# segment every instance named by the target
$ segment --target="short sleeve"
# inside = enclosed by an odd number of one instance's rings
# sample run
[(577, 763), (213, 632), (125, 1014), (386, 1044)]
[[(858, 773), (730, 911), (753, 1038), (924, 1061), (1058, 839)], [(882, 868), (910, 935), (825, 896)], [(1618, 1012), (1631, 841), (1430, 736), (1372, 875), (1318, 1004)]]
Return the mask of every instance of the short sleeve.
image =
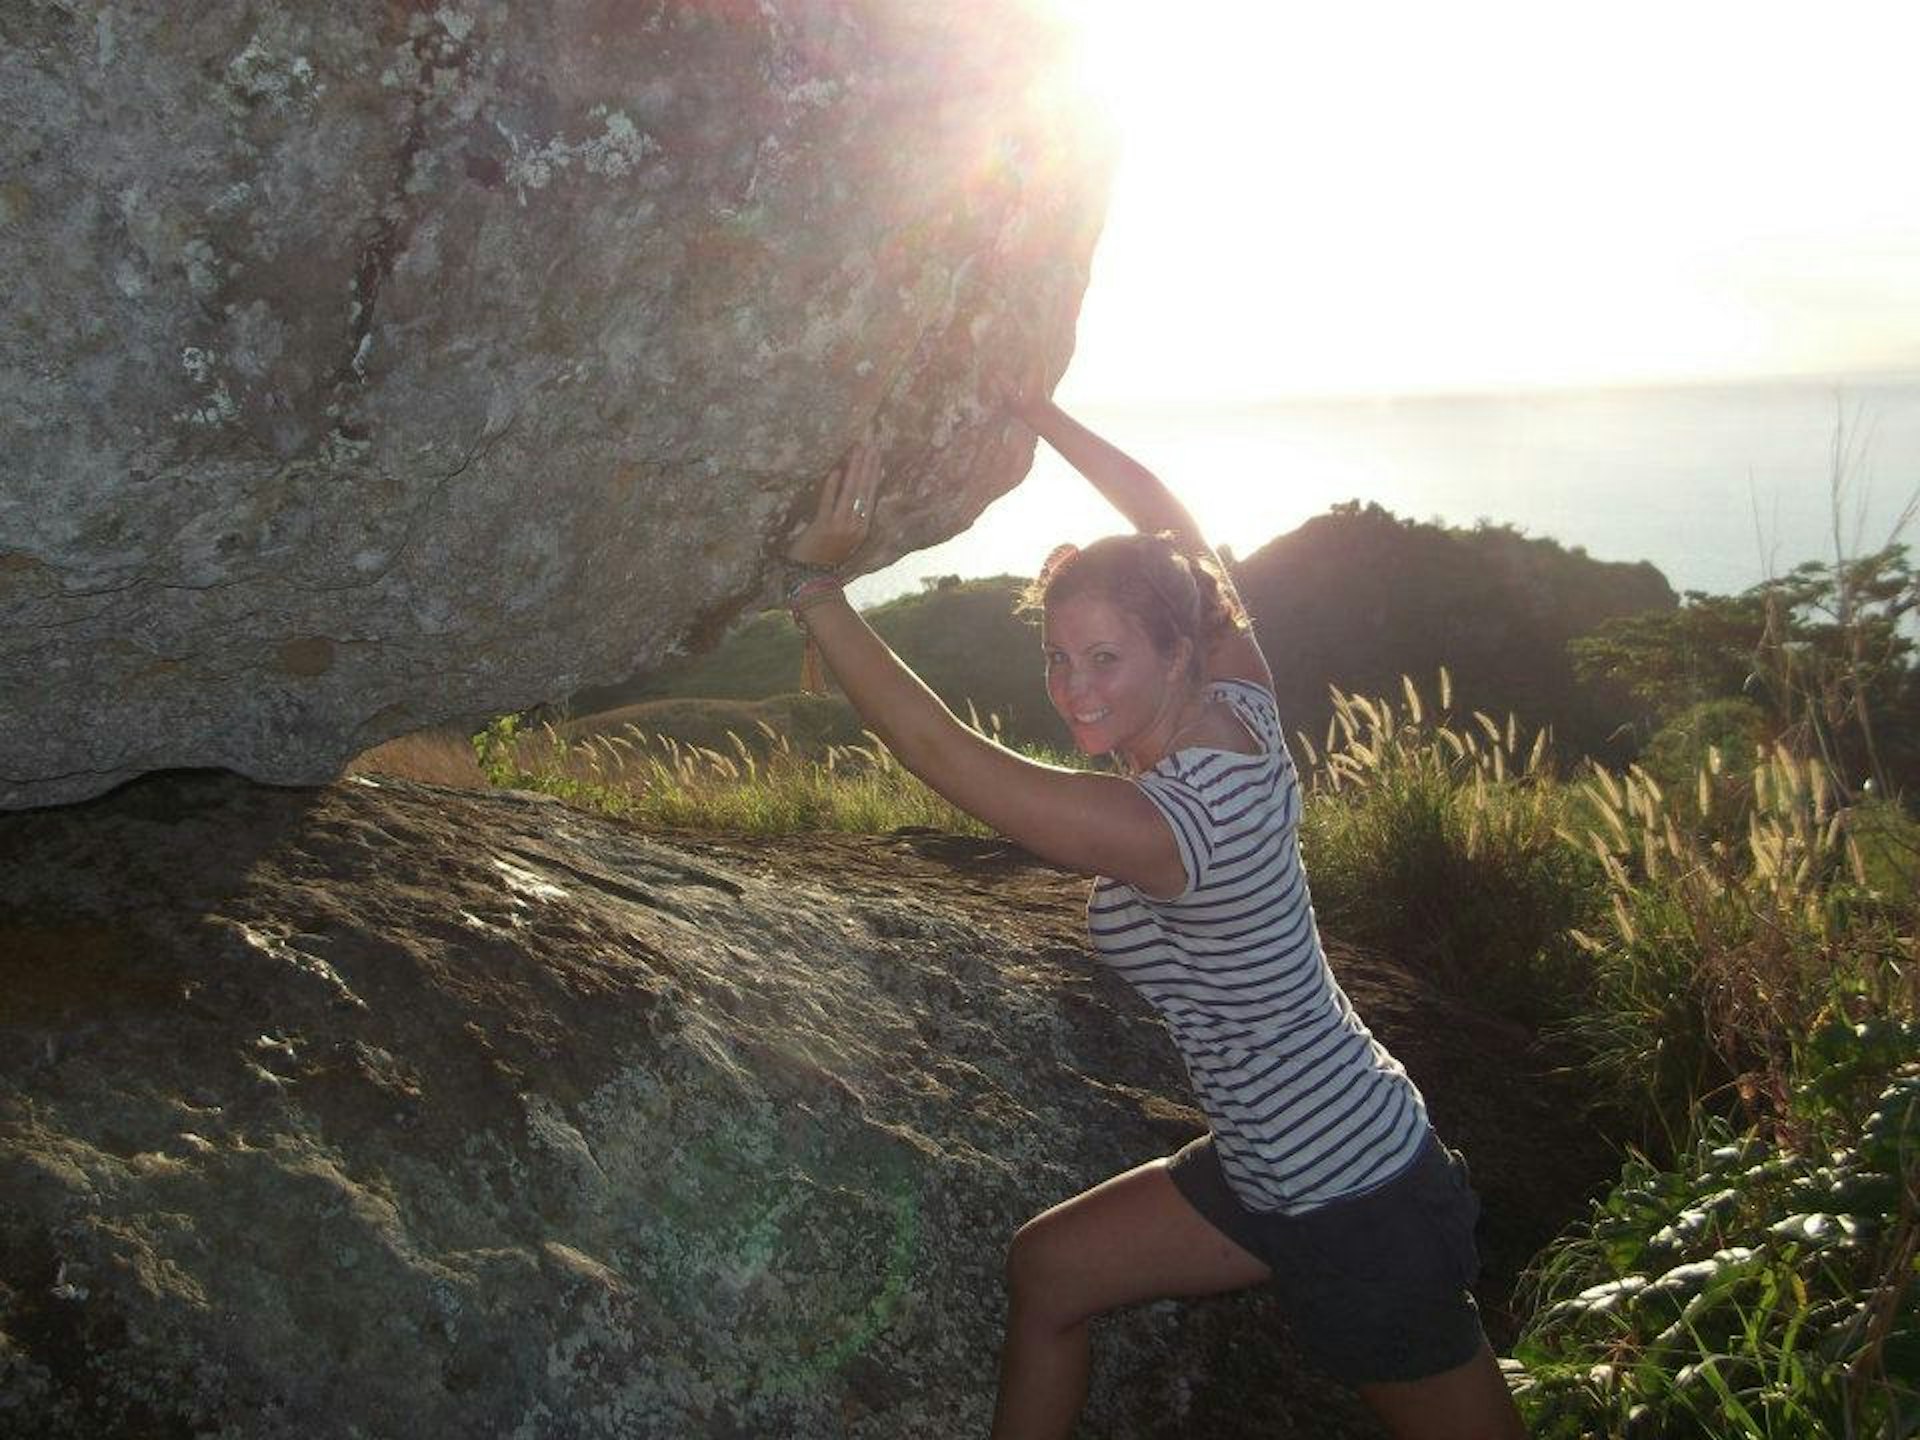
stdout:
[(1285, 755), (1286, 749), (1275, 697), (1269, 690), (1253, 682), (1235, 679), (1216, 681), (1211, 685), (1211, 692), (1230, 706), (1269, 753)]
[(1185, 883), (1177, 899), (1186, 897), (1199, 885), (1202, 874), (1212, 855), (1213, 827), (1205, 805), (1191, 786), (1177, 779), (1154, 772), (1133, 777), (1136, 785), (1161, 812), (1168, 823), (1181, 861)]

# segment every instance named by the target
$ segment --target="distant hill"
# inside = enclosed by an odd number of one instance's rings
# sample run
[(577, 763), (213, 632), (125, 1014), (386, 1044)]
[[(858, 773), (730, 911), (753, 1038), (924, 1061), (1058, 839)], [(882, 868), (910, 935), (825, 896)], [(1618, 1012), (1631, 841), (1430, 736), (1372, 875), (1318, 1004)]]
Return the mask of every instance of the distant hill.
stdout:
[[(1232, 567), (1271, 663), (1287, 728), (1319, 738), (1330, 714), (1328, 687), (1397, 694), (1403, 672), (1428, 688), (1441, 663), (1453, 674), (1456, 707), (1515, 714), (1527, 725), (1551, 724), (1563, 751), (1623, 756), (1617, 732), (1637, 711), (1627, 696), (1576, 681), (1565, 645), (1612, 616), (1673, 607), (1678, 599), (1652, 565), (1612, 563), (1497, 525), (1464, 531), (1400, 519), (1376, 506), (1350, 503), (1276, 539)], [(964, 581), (950, 578), (865, 612), (877, 631), (954, 710), (997, 715), (1008, 737), (1063, 748), (1070, 742), (1045, 697), (1036, 622), (1013, 611), (1025, 579), (1002, 576)], [(767, 612), (750, 619), (713, 650), (624, 685), (581, 693), (568, 708), (589, 728), (603, 729), (613, 717), (708, 744), (716, 726), (686, 709), (686, 700), (758, 701), (798, 689), (801, 639), (784, 612)], [(818, 710), (808, 713), (808, 736), (859, 728), (848, 711), (833, 724)], [(758, 718), (729, 705), (721, 728)]]
[(1235, 567), (1236, 578), (1272, 667), (1286, 724), (1318, 738), (1330, 717), (1328, 686), (1369, 694), (1398, 693), (1401, 674), (1411, 675), (1431, 697), (1437, 666), (1449, 667), (1457, 708), (1516, 714), (1524, 726), (1552, 725), (1561, 751), (1621, 759), (1631, 748), (1616, 732), (1642, 710), (1622, 689), (1580, 684), (1573, 672), (1566, 643), (1615, 616), (1676, 607), (1678, 597), (1653, 564), (1608, 562), (1501, 525), (1458, 529), (1400, 519), (1378, 506), (1350, 502), (1270, 542)]

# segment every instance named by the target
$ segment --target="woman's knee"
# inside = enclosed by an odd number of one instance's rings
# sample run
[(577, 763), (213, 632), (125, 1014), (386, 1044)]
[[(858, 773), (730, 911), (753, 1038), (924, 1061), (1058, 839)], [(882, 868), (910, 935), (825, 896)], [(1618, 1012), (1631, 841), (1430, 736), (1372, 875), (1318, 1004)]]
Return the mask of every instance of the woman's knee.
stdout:
[(1050, 1223), (1050, 1216), (1043, 1215), (1029, 1221), (1018, 1230), (1009, 1244), (1004, 1273), (1009, 1295), (1015, 1309), (1027, 1315), (1043, 1315), (1061, 1328), (1091, 1317), (1077, 1301), (1070, 1239), (1065, 1227)]

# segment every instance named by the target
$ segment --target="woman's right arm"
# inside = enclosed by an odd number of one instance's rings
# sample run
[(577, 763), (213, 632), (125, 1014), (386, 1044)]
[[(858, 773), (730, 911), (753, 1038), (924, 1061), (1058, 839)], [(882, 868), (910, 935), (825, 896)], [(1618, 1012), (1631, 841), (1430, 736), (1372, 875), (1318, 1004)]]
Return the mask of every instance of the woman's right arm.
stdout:
[[(1139, 531), (1148, 534), (1171, 532), (1182, 549), (1207, 557), (1229, 591), (1232, 584), (1225, 566), (1202, 535), (1190, 512), (1152, 471), (1066, 413), (1051, 398), (1009, 400), (1008, 409), (1037, 432)], [(1216, 640), (1203, 666), (1208, 680), (1243, 679), (1273, 689), (1271, 668), (1249, 629)]]
[(1190, 513), (1161, 480), (1139, 462), (1073, 418), (1049, 398), (1016, 401), (1008, 407), (1089, 481), (1139, 531), (1149, 534), (1171, 531), (1190, 547), (1205, 552), (1210, 551)]

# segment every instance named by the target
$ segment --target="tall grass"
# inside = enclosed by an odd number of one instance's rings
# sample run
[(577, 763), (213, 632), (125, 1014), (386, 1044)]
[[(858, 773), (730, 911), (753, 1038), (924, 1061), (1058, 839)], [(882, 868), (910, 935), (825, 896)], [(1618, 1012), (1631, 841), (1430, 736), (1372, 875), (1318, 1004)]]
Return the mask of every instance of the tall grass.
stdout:
[(1592, 768), (1577, 783), (1576, 819), (1563, 838), (1590, 848), (1606, 879), (1607, 903), (1597, 925), (1574, 932), (1590, 966), (1587, 995), (1559, 1034), (1597, 1084), (1641, 1117), (1644, 1152), (1633, 1152), (1613, 1192), (1535, 1264), (1532, 1320), (1517, 1349), (1530, 1375), (1523, 1398), (1536, 1434), (1569, 1440), (1590, 1435), (1892, 1437), (1920, 1434), (1920, 972), (1910, 820), (1895, 806), (1850, 804), (1823, 761), (1774, 746), (1736, 768), (1712, 748), (1691, 784), (1667, 789), (1637, 768), (1620, 778)]
[(1590, 959), (1593, 996), (1566, 1034), (1580, 1044), (1594, 1070), (1618, 1090), (1639, 1090), (1639, 1109), (1678, 1141), (1697, 1103), (1732, 1102), (1754, 1119), (1787, 1125), (1796, 1046), (1830, 1020), (1850, 1022), (1915, 1010), (1913, 882), (1886, 862), (1910, 827), (1891, 806), (1849, 807), (1822, 762), (1775, 747), (1758, 751), (1750, 769), (1733, 772), (1713, 749), (1692, 784), (1669, 791), (1638, 768), (1619, 778), (1595, 768), (1578, 787), (1582, 823), (1565, 831), (1568, 843), (1589, 845), (1607, 878), (1608, 903), (1601, 926), (1572, 935)]
[(1576, 955), (1568, 934), (1590, 910), (1598, 891), (1598, 863), (1562, 842), (1571, 797), (1552, 775), (1548, 732), (1523, 736), (1511, 715), (1504, 724), (1479, 711), (1459, 720), (1451, 716), (1451, 679), (1440, 671), (1437, 706), (1430, 706), (1414, 682), (1404, 678), (1400, 697), (1364, 697), (1336, 692), (1324, 748), (1300, 741), (1312, 769), (1301, 837), (1319, 913), (1342, 938), (1410, 960), (1450, 987), (1473, 990), (1509, 1010), (1537, 1019), (1569, 985), (1568, 969)]
[(1603, 1436), (1897, 1437), (1920, 1434), (1920, 873), (1916, 826), (1896, 804), (1852, 802), (1822, 761), (1774, 746), (1729, 765), (1715, 748), (1685, 783), (1666, 788), (1647, 771), (1552, 773), (1544, 742), (1479, 714), (1453, 721), (1444, 671), (1437, 716), (1409, 681), (1398, 698), (1339, 696), (1324, 753), (1303, 745), (1316, 770), (1303, 833), (1320, 907), (1341, 931), (1427, 964), (1443, 983), (1534, 987), (1531, 1007), (1597, 1104), (1639, 1141), (1610, 1195), (1537, 1260), (1530, 1281), (1531, 1320), (1518, 1346), (1521, 1403), (1534, 1434), (1566, 1440)]

